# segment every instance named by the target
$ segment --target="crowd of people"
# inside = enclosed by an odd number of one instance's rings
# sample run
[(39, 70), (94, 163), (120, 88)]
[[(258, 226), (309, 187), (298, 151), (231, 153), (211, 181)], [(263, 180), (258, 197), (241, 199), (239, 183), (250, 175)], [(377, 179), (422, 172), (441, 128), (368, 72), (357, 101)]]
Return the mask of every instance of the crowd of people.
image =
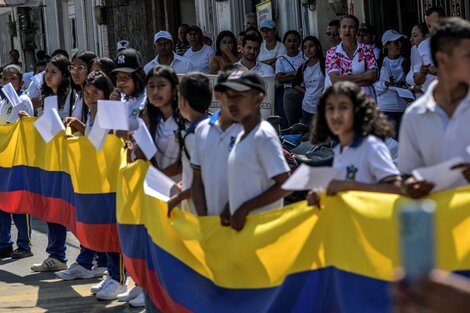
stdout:
[[(8, 124), (26, 116), (42, 116), (45, 97), (57, 95), (59, 115), (74, 134), (87, 136), (93, 128), (98, 112), (98, 100), (114, 100), (128, 103), (130, 132), (115, 131), (125, 142), (129, 152), (129, 162), (146, 157), (129, 135), (139, 127), (139, 117), (145, 122), (157, 148), (157, 154), (149, 161), (177, 184), (179, 191), (168, 201), (169, 215), (176, 205), (195, 214), (220, 216), (222, 225), (241, 231), (248, 215), (281, 207), (288, 192), (281, 188), (291, 172), (287, 162), (293, 156), (281, 146), (278, 134), (272, 126), (261, 118), (260, 107), (267, 93), (263, 77), (276, 77), (275, 114), (280, 116), (282, 128), (301, 123), (310, 126), (310, 139), (313, 144), (331, 147), (334, 153), (333, 166), (342, 172), (325, 190), (329, 196), (345, 190), (356, 190), (393, 193), (419, 198), (428, 195), (434, 187), (433, 182), (419, 181), (411, 175), (414, 169), (435, 165), (456, 156), (470, 160), (466, 150), (470, 143), (470, 136), (464, 125), (470, 118), (470, 22), (457, 18), (445, 19), (443, 8), (432, 7), (425, 14), (425, 23), (415, 24), (410, 35), (411, 52), (404, 51), (406, 35), (392, 29), (383, 33), (379, 49), (372, 26), (362, 23), (351, 14), (329, 24), (326, 31), (330, 46), (324, 48), (316, 36), (303, 37), (295, 30), (286, 31), (281, 42), (274, 20), (263, 20), (258, 27), (254, 15), (247, 15), (245, 30), (236, 35), (228, 30), (221, 32), (214, 41), (197, 26), (181, 25), (176, 38), (166, 30), (159, 30), (153, 38), (156, 57), (144, 65), (139, 53), (124, 39), (117, 43), (118, 52), (115, 61), (88, 51), (79, 51), (70, 58), (66, 50), (55, 50), (50, 57), (42, 53), (28, 84), (17, 56), (12, 49), (12, 62), (2, 67), (2, 86), (11, 83), (22, 101), (14, 107), (3, 94), (0, 106), (0, 124)], [(146, 306), (147, 312), (157, 311), (141, 288), (127, 289), (122, 256), (117, 253), (98, 253), (82, 246), (76, 261), (67, 268), (66, 245), (66, 227), (48, 222), (48, 259), (30, 268), (36, 272), (54, 271), (60, 279), (69, 280), (107, 276), (90, 290), (99, 299), (129, 301), (132, 306)], [(18, 231), (17, 249), (13, 250), (11, 235), (11, 215), (0, 211), (0, 257), (23, 258), (31, 256), (31, 216), (12, 215)], [(470, 162), (456, 166), (463, 174), (454, 187), (466, 185), (470, 180)], [(307, 196), (308, 204), (319, 205), (318, 190), (311, 190)], [(213, 96), (220, 104), (220, 109), (210, 114), (209, 109)], [(213, 90), (207, 73), (218, 76)], [(400, 306), (419, 305), (410, 301), (401, 301)], [(390, 149), (391, 145), (399, 148), (397, 157)]]

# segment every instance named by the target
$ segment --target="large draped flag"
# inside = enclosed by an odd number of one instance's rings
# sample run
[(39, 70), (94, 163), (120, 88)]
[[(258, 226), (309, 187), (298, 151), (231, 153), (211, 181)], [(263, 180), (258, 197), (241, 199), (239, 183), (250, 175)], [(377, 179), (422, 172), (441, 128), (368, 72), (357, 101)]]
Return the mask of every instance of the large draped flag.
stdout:
[(64, 133), (57, 135), (53, 140), (46, 144), (33, 125), (35, 118), (25, 118), (13, 125), (0, 125), (0, 209), (10, 213), (26, 213), (46, 221), (62, 224), (75, 234), (82, 245), (97, 251), (108, 252), (118, 252), (120, 248), (117, 234), (115, 209), (116, 205), (116, 187), (117, 177), (123, 158), (121, 154), (122, 143), (117, 137), (109, 135), (101, 152), (97, 151), (85, 137), (65, 139)]
[[(343, 193), (338, 196), (322, 198), (325, 208), (321, 211), (302, 202), (269, 212), (250, 216), (244, 229), (240, 232), (221, 226), (218, 217), (197, 217), (177, 209), (167, 218), (167, 204), (143, 194), (143, 182), (149, 163), (139, 161), (120, 171), (117, 193), (117, 217), (121, 246), (127, 269), (136, 282), (146, 290), (155, 305), (165, 312), (256, 312), (319, 312), (352, 312), (371, 313), (390, 312), (389, 286), (399, 261), (397, 210), (408, 199), (394, 195), (354, 192)], [(457, 190), (442, 192), (431, 196), (437, 202), (436, 227), (437, 266), (447, 271), (465, 271), (470, 269), (470, 212), (469, 187)]]

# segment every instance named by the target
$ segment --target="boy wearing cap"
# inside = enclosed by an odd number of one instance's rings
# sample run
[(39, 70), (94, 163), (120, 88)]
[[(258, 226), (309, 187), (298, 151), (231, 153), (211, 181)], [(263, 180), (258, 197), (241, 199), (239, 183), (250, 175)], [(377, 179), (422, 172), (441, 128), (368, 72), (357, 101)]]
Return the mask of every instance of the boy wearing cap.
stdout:
[[(228, 157), (238, 135), (243, 129), (241, 125), (233, 120), (228, 110), (227, 103), (218, 90), (220, 83), (224, 82), (227, 78), (237, 67), (232, 66), (232, 68), (219, 73), (216, 86), (214, 87), (216, 99), (220, 101), (220, 110), (208, 119), (202, 121), (196, 130), (194, 138), (193, 151), (191, 157), (191, 166), (193, 169), (193, 180), (191, 188), (195, 208), (199, 216), (208, 215), (214, 215), (229, 216), (228, 203), (228, 186), (227, 169)], [(227, 223), (227, 219), (222, 217), (222, 223)]]
[(269, 65), (274, 68), (277, 58), (287, 53), (287, 51), (283, 43), (276, 40), (277, 32), (276, 25), (274, 21), (269, 19), (266, 19), (261, 22), (260, 26), (260, 30), (264, 39), (260, 47), (260, 52), (258, 56), (258, 61)]
[(240, 61), (236, 63), (245, 67), (250, 71), (255, 73), (262, 77), (271, 76), (275, 75), (274, 71), (272, 67), (266, 64), (257, 61), (258, 56), (260, 51), (261, 40), (258, 36), (252, 35), (245, 35), (242, 41), (242, 57)]
[(209, 73), (209, 66), (208, 68), (210, 58), (215, 54), (214, 50), (209, 46), (204, 44), (203, 39), (203, 33), (201, 29), (197, 26), (194, 25), (188, 28), (187, 37), (190, 44), (191, 48), (187, 50), (183, 56), (189, 60), (193, 67), (193, 71), (198, 71), (204, 73)]
[(185, 74), (194, 70), (189, 60), (177, 54), (173, 51), (173, 39), (171, 35), (168, 31), (161, 30), (154, 35), (154, 46), (158, 55), (151, 61), (144, 66), (144, 71), (147, 75), (154, 67), (161, 65), (165, 65), (170, 67), (174, 70), (176, 74)]
[(227, 81), (218, 85), (218, 90), (223, 91), (224, 100), (227, 104), (230, 113), (234, 119), (242, 124), (243, 130), (237, 137), (235, 144), (229, 155), (228, 166), (229, 208), (231, 215), (230, 221), (231, 227), (238, 231), (242, 229), (248, 214), (261, 212), (282, 207), (284, 198), (288, 193), (280, 188), (289, 176), (289, 170), (277, 133), (269, 123), (261, 120), (260, 106), (264, 99), (265, 89), (262, 79), (254, 73), (237, 71), (228, 76)]

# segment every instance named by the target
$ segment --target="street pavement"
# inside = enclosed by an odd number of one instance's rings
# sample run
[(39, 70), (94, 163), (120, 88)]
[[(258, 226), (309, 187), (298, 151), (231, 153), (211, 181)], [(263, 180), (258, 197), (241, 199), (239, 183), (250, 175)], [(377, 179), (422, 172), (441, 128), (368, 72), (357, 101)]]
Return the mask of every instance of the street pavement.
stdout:
[[(60, 313), (64, 312), (95, 313), (101, 312), (114, 313), (140, 313), (142, 309), (131, 308), (127, 303), (112, 301), (99, 301), (90, 292), (90, 287), (98, 283), (100, 279), (77, 280), (68, 282), (57, 278), (54, 273), (34, 273), (29, 269), (33, 263), (41, 263), (47, 256), (45, 251), (47, 244), (47, 224), (34, 218), (33, 221), (32, 243), (34, 256), (14, 261), (10, 258), (0, 259), (0, 313), (22, 312), (29, 313), (49, 312)], [(74, 235), (68, 231), (67, 240), (67, 249), (68, 265), (74, 263), (81, 247)], [(16, 240), (16, 228), (12, 224), (12, 232), (13, 240)], [(133, 286), (131, 279), (129, 285)]]

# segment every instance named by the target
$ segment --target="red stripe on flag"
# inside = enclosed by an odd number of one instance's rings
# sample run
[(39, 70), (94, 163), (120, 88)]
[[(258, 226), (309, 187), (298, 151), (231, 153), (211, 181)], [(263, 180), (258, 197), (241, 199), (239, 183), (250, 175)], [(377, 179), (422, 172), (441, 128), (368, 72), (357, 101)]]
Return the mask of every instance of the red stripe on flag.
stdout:
[(76, 221), (77, 233), (77, 237), (82, 245), (88, 248), (98, 252), (115, 252), (120, 253), (120, 246), (116, 224), (87, 224)]

